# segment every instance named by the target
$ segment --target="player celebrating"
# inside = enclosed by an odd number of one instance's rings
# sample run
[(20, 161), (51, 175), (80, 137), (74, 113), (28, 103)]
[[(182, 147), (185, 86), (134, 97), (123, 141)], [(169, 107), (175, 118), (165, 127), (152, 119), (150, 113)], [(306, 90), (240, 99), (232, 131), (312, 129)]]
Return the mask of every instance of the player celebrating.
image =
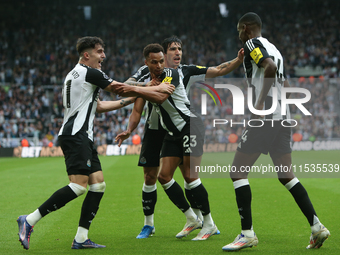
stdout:
[[(93, 122), (96, 110), (99, 112), (109, 111), (120, 108), (133, 102), (134, 98), (123, 99), (117, 102), (107, 101), (98, 101), (99, 90), (103, 89), (111, 92), (116, 93), (116, 86), (124, 87), (129, 85), (124, 84), (114, 81), (100, 70), (103, 61), (105, 57), (103, 40), (97, 37), (83, 37), (78, 40), (77, 45), (77, 50), (80, 56), (78, 64), (70, 71), (66, 77), (63, 89), (63, 104), (65, 108), (63, 125), (60, 130), (58, 139), (64, 154), (67, 171), (70, 183), (64, 187), (58, 190), (37, 209), (32, 214), (19, 216), (17, 220), (19, 228), (19, 240), (25, 249), (29, 249), (30, 236), (36, 223), (48, 214), (62, 207), (67, 203), (86, 192), (87, 185), (89, 185), (89, 189), (83, 203), (80, 217), (78, 230), (72, 245), (72, 249), (95, 248), (104, 248), (105, 246), (94, 243), (88, 237), (88, 232), (90, 225), (96, 214), (106, 186), (103, 176), (101, 165), (95, 148), (93, 142)], [(138, 90), (138, 95), (143, 95), (145, 91), (149, 92), (145, 96), (152, 100), (153, 96), (156, 97), (162, 96), (160, 91), (171, 93), (175, 87), (166, 84), (162, 84), (156, 87), (142, 88)]]
[[(154, 210), (157, 199), (156, 183), (159, 170), (159, 157), (164, 137), (166, 132), (159, 124), (159, 116), (152, 111), (152, 105), (148, 103), (147, 118), (140, 156), (138, 165), (143, 167), (144, 173), (144, 180), (142, 197), (144, 216), (145, 214), (144, 226), (137, 238), (147, 238), (150, 234), (154, 233)], [(233, 70), (241, 64), (243, 59), (243, 54), (242, 49), (239, 53), (238, 58), (215, 67), (206, 67), (191, 65), (180, 65), (182, 54), (182, 42), (178, 37), (173, 36), (164, 40), (162, 45), (165, 50), (165, 66), (177, 69), (184, 85), (188, 93), (190, 87), (194, 82), (204, 80), (206, 75), (210, 78), (227, 74)], [(191, 190), (195, 185), (199, 186), (201, 183), (199, 179), (193, 183), (190, 177), (190, 172), (184, 172), (183, 165), (179, 165), (185, 180), (184, 182), (186, 195), (194, 212), (198, 215), (198, 219), (188, 221), (183, 229), (176, 237), (180, 238), (187, 235), (194, 230), (202, 227), (202, 223), (203, 217), (200, 210), (192, 199)], [(127, 131), (120, 134), (116, 137), (116, 141), (119, 141), (119, 145), (130, 136), (131, 132), (137, 127), (143, 110), (144, 102), (138, 98), (131, 114)], [(149, 72), (148, 66), (142, 66), (139, 71), (127, 81), (131, 84), (135, 84), (134, 82), (147, 75)], [(175, 186), (179, 185), (175, 182)]]
[[(233, 166), (238, 171), (230, 174), (235, 189), (236, 199), (241, 220), (242, 231), (233, 242), (221, 248), (226, 251), (233, 251), (248, 247), (257, 246), (258, 240), (253, 229), (251, 211), (251, 192), (248, 179), (247, 180), (248, 173), (240, 171), (242, 167), (251, 167), (262, 153), (265, 154), (269, 153), (275, 166), (286, 166), (289, 170), (292, 162), (290, 145), (291, 135), (291, 128), (281, 126), (281, 121), (285, 119), (290, 119), (288, 108), (286, 115), (281, 115), (280, 103), (274, 113), (264, 117), (272, 121), (268, 121), (261, 127), (248, 127), (243, 134), (233, 161)], [(255, 109), (260, 110), (265, 110), (270, 109), (273, 103), (272, 88), (275, 86), (280, 94), (282, 86), (288, 87), (289, 85), (284, 76), (283, 58), (277, 48), (266, 39), (261, 36), (261, 31), (262, 23), (260, 17), (254, 13), (248, 13), (240, 18), (237, 27), (239, 33), (239, 37), (244, 44), (244, 66), (248, 84), (255, 89)], [(293, 197), (310, 224), (312, 233), (310, 239), (310, 243), (306, 248), (320, 248), (331, 233), (321, 224), (305, 189), (292, 172), (278, 172), (279, 181), (289, 190)]]
[[(177, 71), (173, 69), (164, 68), (164, 62), (163, 47), (158, 44), (152, 44), (145, 47), (144, 52), (145, 62), (150, 72), (149, 76), (154, 79), (159, 77), (163, 81), (170, 81), (177, 87), (172, 96), (171, 94), (166, 101), (160, 105), (152, 104), (151, 115), (153, 111), (159, 115), (160, 123), (167, 133), (165, 136), (161, 151), (162, 165), (158, 179), (172, 202), (184, 213), (187, 219), (187, 226), (193, 222), (197, 225), (202, 224), (195, 214), (186, 200), (182, 189), (172, 177), (178, 165), (183, 161), (183, 167), (190, 184), (193, 186), (192, 191), (192, 199), (197, 206), (203, 213), (205, 224), (200, 232), (194, 240), (205, 240), (209, 237), (217, 232), (217, 228), (213, 221), (211, 216), (207, 192), (197, 177), (190, 177), (190, 159), (197, 162), (195, 165), (199, 164), (203, 153), (204, 131), (204, 127), (200, 118), (193, 116), (188, 107), (190, 103), (186, 95), (184, 86)], [(176, 237), (181, 238), (190, 233), (188, 228), (187, 233), (179, 233)], [(147, 79), (147, 76), (143, 76), (139, 81)], [(186, 141), (189, 136), (194, 142)], [(195, 130), (190, 131), (190, 124)], [(154, 124), (154, 122), (149, 123)]]

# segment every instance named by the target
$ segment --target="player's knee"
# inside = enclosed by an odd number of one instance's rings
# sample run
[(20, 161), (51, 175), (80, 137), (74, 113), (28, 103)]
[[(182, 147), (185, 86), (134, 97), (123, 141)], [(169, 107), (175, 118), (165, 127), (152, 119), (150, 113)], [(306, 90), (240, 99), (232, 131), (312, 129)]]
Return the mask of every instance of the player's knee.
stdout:
[(144, 172), (144, 178), (146, 185), (153, 185), (157, 182), (158, 170), (160, 168), (156, 167), (145, 167), (143, 168)]
[(69, 183), (68, 185), (77, 196), (79, 196), (85, 193), (87, 189), (84, 187), (78, 184), (74, 183), (70, 182), (72, 183)]
[(289, 179), (283, 178), (278, 178), (278, 179), (282, 185), (284, 185), (288, 183), (289, 181)]
[(157, 181), (157, 175), (147, 174), (146, 173), (144, 177), (145, 181), (145, 184), (148, 185), (154, 185)]
[(183, 176), (184, 179), (186, 183), (189, 183), (187, 184), (191, 183), (197, 179), (198, 178), (191, 178), (190, 175), (185, 175), (187, 176)]
[(91, 184), (89, 187), (89, 191), (96, 192), (102, 192), (102, 193), (104, 192), (106, 187), (106, 183), (104, 182), (99, 183)]
[(172, 177), (167, 176), (160, 174), (159, 173), (158, 180), (161, 184), (165, 184), (169, 182), (170, 180), (171, 182)]

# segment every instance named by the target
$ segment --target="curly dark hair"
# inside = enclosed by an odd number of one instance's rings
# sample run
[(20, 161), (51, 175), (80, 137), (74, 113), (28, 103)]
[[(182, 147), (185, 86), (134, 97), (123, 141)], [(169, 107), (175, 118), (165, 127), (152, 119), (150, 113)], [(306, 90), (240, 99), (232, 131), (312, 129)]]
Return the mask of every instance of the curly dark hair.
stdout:
[(144, 48), (143, 52), (143, 56), (144, 54), (145, 59), (148, 58), (150, 53), (156, 53), (163, 52), (164, 54), (164, 50), (163, 48), (160, 44), (156, 43), (153, 43), (148, 45)]

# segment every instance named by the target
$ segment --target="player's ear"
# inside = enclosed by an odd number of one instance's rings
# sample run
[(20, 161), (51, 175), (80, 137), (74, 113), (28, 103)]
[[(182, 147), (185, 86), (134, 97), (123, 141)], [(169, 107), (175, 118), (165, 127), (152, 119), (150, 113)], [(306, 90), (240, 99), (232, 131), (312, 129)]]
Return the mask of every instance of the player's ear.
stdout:
[(244, 28), (243, 28), (245, 33), (248, 35), (252, 34), (251, 33), (251, 27), (249, 25), (243, 24)]
[(83, 55), (85, 59), (89, 59), (90, 54), (88, 53), (90, 52), (85, 51), (83, 54)]

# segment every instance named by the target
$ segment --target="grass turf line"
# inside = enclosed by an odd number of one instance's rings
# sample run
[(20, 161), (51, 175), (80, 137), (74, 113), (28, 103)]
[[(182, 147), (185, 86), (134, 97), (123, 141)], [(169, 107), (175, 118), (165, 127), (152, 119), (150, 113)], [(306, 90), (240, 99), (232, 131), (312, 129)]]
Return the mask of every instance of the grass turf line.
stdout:
[[(112, 157), (100, 157), (107, 187), (99, 210), (90, 229), (89, 236), (95, 242), (105, 244), (108, 248), (87, 250), (87, 254), (222, 254), (222, 247), (233, 240), (240, 231), (240, 220), (237, 210), (232, 182), (227, 178), (203, 178), (202, 182), (208, 190), (212, 214), (221, 234), (202, 242), (192, 242), (191, 239), (198, 233), (198, 229), (182, 240), (176, 240), (175, 235), (184, 227), (185, 217), (170, 201), (158, 183), (158, 200), (155, 212), (156, 234), (151, 238), (140, 240), (135, 238), (143, 225), (143, 217), (141, 199), (141, 192), (143, 181), (143, 170), (137, 166), (137, 156), (114, 156)], [(36, 254), (74, 254), (71, 244), (77, 229), (81, 205), (85, 195), (73, 201), (63, 208), (47, 216), (36, 225), (31, 237), (30, 251), (24, 250), (18, 241), (16, 217), (32, 212), (54, 192), (68, 183), (63, 158), (34, 158), (26, 159), (0, 158), (0, 170), (2, 178), (2, 185), (0, 213), (1, 225), (0, 240), (1, 254), (22, 254), (30, 252)], [(309, 254), (314, 251), (305, 250), (309, 240), (310, 230), (307, 222), (288, 191), (274, 178), (250, 178), (253, 197), (252, 206), (254, 229), (259, 239), (259, 244), (257, 248), (243, 250), (242, 253), (263, 254)], [(339, 211), (340, 179), (334, 178), (316, 179), (304, 178), (300, 180), (307, 190), (322, 223), (331, 231), (331, 235), (319, 252), (323, 254), (339, 254), (340, 245), (337, 241), (340, 237)], [(293, 152), (293, 162), (297, 164), (312, 163), (337, 162), (339, 151), (311, 151), (309, 152)], [(228, 164), (232, 162), (234, 153), (222, 154)], [(183, 188), (183, 179), (180, 175), (180, 171), (176, 171), (175, 178)], [(257, 164), (270, 162), (269, 157), (261, 156)]]

